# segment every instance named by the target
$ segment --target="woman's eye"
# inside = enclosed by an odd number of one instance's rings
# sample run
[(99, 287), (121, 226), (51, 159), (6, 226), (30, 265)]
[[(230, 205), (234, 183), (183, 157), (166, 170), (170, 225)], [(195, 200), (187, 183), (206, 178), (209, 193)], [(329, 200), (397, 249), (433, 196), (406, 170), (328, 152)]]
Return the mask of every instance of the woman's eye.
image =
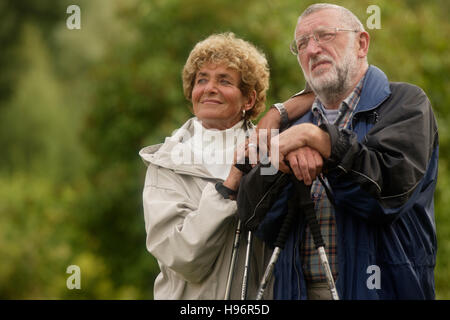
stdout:
[(230, 81), (223, 79), (222, 81), (221, 79), (221, 84), (228, 85), (232, 84), (231, 83)]
[(198, 84), (206, 83), (207, 80), (204, 78), (199, 78), (197, 81)]

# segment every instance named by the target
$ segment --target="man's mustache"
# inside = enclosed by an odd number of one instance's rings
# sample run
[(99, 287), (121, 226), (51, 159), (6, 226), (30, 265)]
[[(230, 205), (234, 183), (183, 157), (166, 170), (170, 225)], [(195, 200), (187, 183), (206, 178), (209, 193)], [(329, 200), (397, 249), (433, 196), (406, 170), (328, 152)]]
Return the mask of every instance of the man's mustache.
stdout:
[(328, 57), (323, 55), (319, 56), (317, 56), (310, 59), (309, 62), (309, 70), (311, 71), (315, 65), (316, 65), (323, 62), (330, 62), (334, 67), (334, 61)]

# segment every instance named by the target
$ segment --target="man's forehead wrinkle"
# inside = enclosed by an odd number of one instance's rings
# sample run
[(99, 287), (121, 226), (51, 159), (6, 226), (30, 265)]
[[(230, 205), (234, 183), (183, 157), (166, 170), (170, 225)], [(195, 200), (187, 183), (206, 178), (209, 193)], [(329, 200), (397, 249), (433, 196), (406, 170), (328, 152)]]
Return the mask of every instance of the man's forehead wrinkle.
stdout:
[[(295, 32), (296, 36), (297, 35), (309, 34), (314, 29), (319, 26), (330, 26), (334, 27), (337, 23), (336, 19), (339, 15), (336, 15), (336, 11), (326, 10), (322, 10), (311, 14), (301, 19), (297, 25)], [(330, 14), (325, 13), (330, 11)]]

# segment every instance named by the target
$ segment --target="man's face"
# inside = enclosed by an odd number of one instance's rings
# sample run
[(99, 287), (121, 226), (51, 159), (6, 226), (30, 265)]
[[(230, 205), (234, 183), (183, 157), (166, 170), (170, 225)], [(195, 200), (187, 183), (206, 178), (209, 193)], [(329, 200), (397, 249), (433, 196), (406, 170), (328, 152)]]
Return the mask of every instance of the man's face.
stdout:
[[(306, 79), (317, 94), (326, 97), (345, 93), (351, 86), (355, 76), (358, 72), (359, 68), (355, 37), (353, 32), (337, 32), (336, 37), (332, 40), (328, 42), (319, 44), (312, 38), (310, 38), (304, 50), (299, 53), (297, 57)], [(303, 18), (297, 25), (294, 38), (298, 39), (324, 27), (336, 27), (350, 29), (341, 23), (338, 11), (331, 9), (326, 9), (311, 14)]]

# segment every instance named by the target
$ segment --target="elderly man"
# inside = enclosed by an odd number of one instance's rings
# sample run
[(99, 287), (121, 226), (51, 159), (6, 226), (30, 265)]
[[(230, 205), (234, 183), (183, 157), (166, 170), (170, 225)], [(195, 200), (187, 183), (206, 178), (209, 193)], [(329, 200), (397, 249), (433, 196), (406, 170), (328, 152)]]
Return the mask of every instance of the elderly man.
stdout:
[[(431, 299), (435, 298), (434, 281), (434, 270), (437, 250), (433, 200), (437, 177), (438, 155), (438, 135), (436, 122), (427, 96), (421, 89), (411, 84), (390, 82), (380, 69), (368, 65), (367, 56), (370, 39), (362, 24), (352, 12), (338, 5), (317, 4), (309, 7), (299, 17), (291, 50), (296, 56), (309, 86), (316, 96), (311, 109), (277, 137), (272, 138), (272, 151), (279, 149), (280, 170), (288, 164), (297, 178), (311, 185), (311, 194), (315, 211), (326, 246), (326, 251), (340, 299)], [(278, 299), (331, 299), (325, 276), (314, 246), (309, 226), (300, 218), (297, 226), (293, 228), (276, 265), (274, 297)], [(272, 196), (273, 204), (265, 217), (274, 221), (287, 213), (288, 199), (293, 187), (291, 183), (277, 194), (269, 193), (257, 195), (251, 186), (258, 185), (265, 176), (247, 174), (241, 182), (240, 192), (250, 193), (246, 199), (256, 199), (254, 203), (271, 202), (267, 195)], [(278, 231), (275, 223), (269, 224), (263, 220), (258, 229), (260, 236), (270, 240)], [(323, 160), (323, 171), (317, 180)]]

